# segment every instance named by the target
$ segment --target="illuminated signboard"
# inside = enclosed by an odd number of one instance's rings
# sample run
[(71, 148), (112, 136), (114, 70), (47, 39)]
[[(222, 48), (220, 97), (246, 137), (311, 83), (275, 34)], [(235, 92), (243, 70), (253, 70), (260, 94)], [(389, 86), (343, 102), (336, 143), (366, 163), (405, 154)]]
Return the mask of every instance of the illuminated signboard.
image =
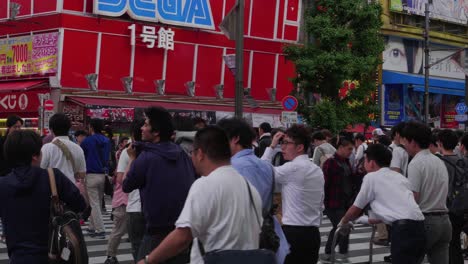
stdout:
[(17, 77), (40, 74), (40, 75), (56, 73), (57, 71), (57, 58), (58, 50), (57, 46), (58, 42), (58, 32), (48, 33), (9, 38), (0, 39), (0, 77)]
[(194, 28), (211, 29), (215, 29), (209, 0), (95, 0), (94, 9), (94, 13), (107, 16), (118, 17), (128, 13), (132, 19), (153, 22), (159, 22), (174, 25)]

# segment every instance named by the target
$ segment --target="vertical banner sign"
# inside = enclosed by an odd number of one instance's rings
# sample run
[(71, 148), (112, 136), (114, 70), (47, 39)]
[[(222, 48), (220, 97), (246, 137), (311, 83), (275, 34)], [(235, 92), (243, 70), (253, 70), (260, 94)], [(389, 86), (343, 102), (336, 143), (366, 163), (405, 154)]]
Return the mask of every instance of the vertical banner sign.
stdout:
[(10, 38), (0, 39), (0, 78), (7, 77), (18, 77), (32, 75), (43, 75), (57, 73), (57, 56), (58, 50), (57, 46), (58, 40), (58, 32), (49, 33)]
[(403, 89), (402, 85), (385, 85), (384, 106), (384, 126), (392, 126), (396, 125), (402, 121), (403, 121), (404, 115), (403, 93)]
[(441, 118), (441, 125), (440, 123), (441, 128), (454, 128), (454, 129), (458, 128), (458, 122), (454, 119), (457, 114), (456, 110), (456, 106), (459, 102), (459, 98), (457, 96), (447, 95), (443, 95), (443, 100)]

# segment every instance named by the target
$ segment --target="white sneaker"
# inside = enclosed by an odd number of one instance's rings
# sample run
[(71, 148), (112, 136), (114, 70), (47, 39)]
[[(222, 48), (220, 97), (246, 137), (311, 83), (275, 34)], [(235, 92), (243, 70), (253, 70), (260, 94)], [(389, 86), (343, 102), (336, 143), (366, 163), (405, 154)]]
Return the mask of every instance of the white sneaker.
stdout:
[(320, 263), (324, 263), (323, 264), (327, 263), (331, 263), (331, 255), (329, 254), (323, 254), (320, 258)]
[(337, 254), (336, 259), (338, 261), (340, 261), (340, 263), (351, 263), (348, 258), (348, 254), (347, 253), (345, 254)]

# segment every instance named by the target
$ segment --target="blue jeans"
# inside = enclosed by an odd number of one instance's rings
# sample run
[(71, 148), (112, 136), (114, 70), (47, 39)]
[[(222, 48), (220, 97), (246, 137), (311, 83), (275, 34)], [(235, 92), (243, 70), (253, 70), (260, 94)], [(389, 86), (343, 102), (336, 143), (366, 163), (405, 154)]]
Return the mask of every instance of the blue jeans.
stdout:
[(426, 239), (425, 236), (424, 221), (402, 220), (400, 221), (395, 221), (392, 225), (391, 233), (392, 239), (391, 247), (392, 263), (399, 264), (417, 264), (424, 257), (425, 249), (425, 243)]

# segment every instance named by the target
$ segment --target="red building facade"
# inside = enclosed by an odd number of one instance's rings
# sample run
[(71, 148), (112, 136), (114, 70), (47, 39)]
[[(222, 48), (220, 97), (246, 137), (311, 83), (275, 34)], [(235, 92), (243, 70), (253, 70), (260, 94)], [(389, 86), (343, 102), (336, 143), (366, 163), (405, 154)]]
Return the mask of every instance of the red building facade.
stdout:
[[(86, 108), (117, 107), (141, 107), (160, 104), (173, 110), (219, 111), (233, 112), (234, 76), (228, 68), (222, 56), (235, 53), (235, 42), (227, 39), (217, 27), (235, 4), (236, 0), (207, 0), (211, 9), (213, 30), (136, 20), (126, 13), (116, 18), (95, 13), (99, 0), (60, 0), (54, 1), (32, 0), (0, 0), (0, 53), (0, 109), (13, 96), (20, 106), (0, 110), (0, 118), (14, 111), (25, 117), (34, 117), (44, 98), (37, 95), (49, 92), (56, 105), (55, 111), (61, 110), (67, 102), (73, 102)], [(281, 111), (278, 102), (293, 89), (290, 79), (296, 75), (293, 64), (285, 59), (282, 49), (284, 45), (298, 43), (302, 10), (301, 0), (246, 0), (245, 15), (244, 86), (249, 87), (253, 98), (259, 102), (260, 108), (246, 107), (246, 112), (278, 115)], [(155, 34), (161, 29), (173, 32), (173, 49), (158, 48), (158, 38), (154, 47), (149, 48), (142, 35), (151, 29)], [(164, 80), (165, 95), (157, 94), (156, 80)], [(186, 85), (189, 81), (195, 83), (195, 93), (193, 97), (187, 95)], [(91, 91), (88, 76), (95, 73), (97, 90)], [(224, 84), (223, 99), (216, 99), (216, 85)], [(131, 76), (130, 91), (125, 90), (122, 79)], [(132, 25), (134, 25), (135, 42), (132, 44)], [(276, 97), (271, 97), (272, 87), (276, 92)], [(122, 2), (127, 0), (106, 0), (110, 2)], [(25, 92), (28, 100), (26, 107), (24, 96)], [(128, 0), (137, 2), (141, 0)]]

